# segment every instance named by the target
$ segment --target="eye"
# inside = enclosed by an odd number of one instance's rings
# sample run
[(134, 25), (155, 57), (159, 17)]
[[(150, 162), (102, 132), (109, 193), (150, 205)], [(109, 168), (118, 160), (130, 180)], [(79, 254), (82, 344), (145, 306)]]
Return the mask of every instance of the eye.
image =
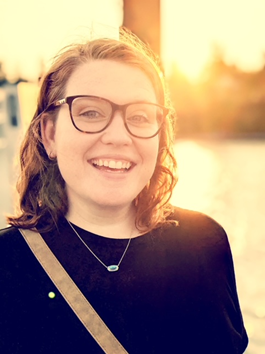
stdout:
[(93, 119), (96, 119), (102, 117), (103, 115), (102, 113), (96, 110), (89, 108), (87, 108), (83, 111), (79, 112), (79, 114), (77, 115)]
[(127, 112), (126, 116), (126, 120), (128, 124), (145, 126), (147, 125), (154, 124), (156, 120), (156, 112), (148, 107), (133, 107), (137, 109), (133, 109), (129, 111), (131, 112)]
[(146, 113), (142, 112), (139, 112), (132, 114), (126, 118), (127, 122), (134, 124), (140, 124), (147, 123), (149, 122), (149, 118)]
[(89, 121), (98, 121), (105, 120), (108, 116), (108, 112), (100, 107), (94, 106), (88, 105), (90, 106), (84, 105), (76, 105), (73, 110), (73, 114), (75, 119), (81, 119)]
[(156, 105), (151, 104), (147, 103), (136, 103), (128, 106), (126, 112), (126, 119), (127, 123), (132, 125), (144, 127), (156, 124), (157, 109)]

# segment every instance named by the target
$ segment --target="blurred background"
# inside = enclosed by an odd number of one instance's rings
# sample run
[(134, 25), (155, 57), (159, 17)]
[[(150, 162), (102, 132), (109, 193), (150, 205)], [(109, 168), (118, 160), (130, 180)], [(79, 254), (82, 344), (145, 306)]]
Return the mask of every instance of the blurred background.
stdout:
[(14, 183), (16, 179), (16, 157), (18, 147), (26, 127), (34, 112), (38, 87), (38, 78), (60, 48), (74, 41), (104, 36), (118, 38), (118, 26), (124, 25), (132, 30), (160, 56), (178, 118), (176, 130), (176, 141), (175, 148), (179, 166), (179, 182), (173, 194), (172, 203), (179, 206), (204, 212), (216, 219), (227, 231), (234, 257), (239, 297), (250, 341), (247, 354), (265, 354), (265, 225), (265, 69), (265, 0), (98, 0), (76, 0), (70, 6), (63, 0), (0, 0), (0, 196), (0, 228), (6, 225), (4, 215), (13, 211), (14, 199)]

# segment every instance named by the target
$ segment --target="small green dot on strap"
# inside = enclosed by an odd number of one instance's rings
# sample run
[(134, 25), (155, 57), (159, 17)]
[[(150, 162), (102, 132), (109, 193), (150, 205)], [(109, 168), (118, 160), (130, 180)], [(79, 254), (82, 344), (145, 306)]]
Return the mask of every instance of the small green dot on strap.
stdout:
[(51, 299), (54, 299), (56, 295), (55, 293), (51, 291), (51, 292), (48, 293), (48, 297)]

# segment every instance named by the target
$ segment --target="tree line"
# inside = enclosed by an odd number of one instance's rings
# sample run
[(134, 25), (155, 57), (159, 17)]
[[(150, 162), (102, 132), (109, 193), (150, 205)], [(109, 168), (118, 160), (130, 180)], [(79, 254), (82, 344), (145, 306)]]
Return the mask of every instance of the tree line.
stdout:
[(175, 64), (172, 65), (171, 72), (167, 79), (172, 101), (176, 111), (177, 117), (177, 136), (202, 136), (237, 137), (265, 137), (265, 66), (258, 71), (252, 72), (244, 72), (234, 65), (228, 65), (220, 54), (216, 54), (204, 71), (200, 79), (195, 83), (190, 81), (180, 72)]

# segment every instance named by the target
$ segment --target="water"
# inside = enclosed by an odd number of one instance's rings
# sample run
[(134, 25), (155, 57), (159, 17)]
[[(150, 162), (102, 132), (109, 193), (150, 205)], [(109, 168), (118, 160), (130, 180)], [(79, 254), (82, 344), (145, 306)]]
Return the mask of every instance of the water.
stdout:
[[(232, 140), (224, 141), (194, 141), (182, 140), (177, 143), (175, 148), (179, 166), (179, 180), (172, 199), (172, 203), (179, 206), (204, 212), (211, 216), (224, 227), (228, 235), (233, 253), (239, 297), (246, 327), (250, 341), (246, 354), (265, 354), (265, 241), (265, 185), (264, 181), (265, 171), (265, 141)], [(5, 149), (0, 150), (0, 164), (1, 168), (0, 177), (0, 227), (5, 226), (3, 211), (11, 212), (10, 180), (14, 177), (9, 165), (12, 159)]]
[(236, 274), (238, 291), (245, 324), (249, 335), (250, 343), (246, 354), (265, 354), (265, 348), (265, 228), (264, 224), (265, 218), (265, 185), (264, 181), (265, 171), (265, 141), (232, 140), (230, 141), (179, 141), (175, 147), (179, 166), (179, 182), (174, 192), (172, 203), (176, 205), (205, 212), (219, 222), (225, 229), (228, 234), (233, 254)]

